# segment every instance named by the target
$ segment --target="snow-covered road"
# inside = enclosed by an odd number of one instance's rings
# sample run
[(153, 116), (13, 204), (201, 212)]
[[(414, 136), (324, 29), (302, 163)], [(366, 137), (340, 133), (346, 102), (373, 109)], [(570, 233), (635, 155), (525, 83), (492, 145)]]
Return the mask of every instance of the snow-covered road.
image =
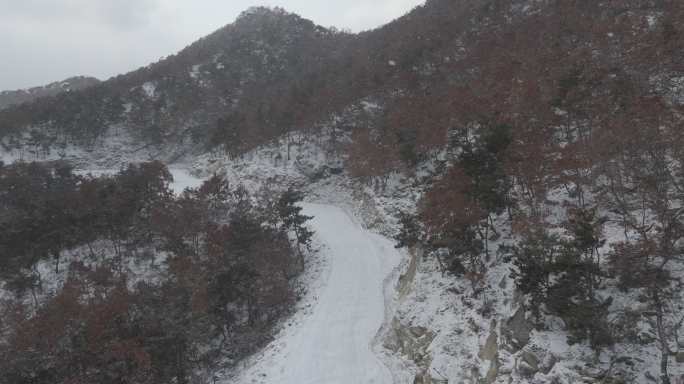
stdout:
[(284, 329), (262, 355), (256, 358), (256, 363), (244, 371), (237, 382), (243, 384), (259, 383), (276, 384), (392, 384), (392, 376), (388, 369), (373, 352), (373, 339), (385, 320), (385, 299), (383, 291), (384, 280), (401, 261), (401, 257), (388, 239), (365, 230), (340, 208), (326, 205), (304, 204), (304, 213), (313, 216), (312, 226), (324, 247), (321, 251), (329, 264), (329, 269), (317, 291), (313, 292), (317, 298), (310, 313), (299, 317), (295, 326)]

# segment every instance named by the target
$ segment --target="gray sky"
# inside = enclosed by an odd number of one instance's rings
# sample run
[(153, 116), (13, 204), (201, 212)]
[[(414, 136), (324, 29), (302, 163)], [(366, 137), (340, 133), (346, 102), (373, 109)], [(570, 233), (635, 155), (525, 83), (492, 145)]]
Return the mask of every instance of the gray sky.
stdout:
[(280, 6), (324, 26), (332, 26), (358, 31), (377, 27), (407, 12), (425, 0), (152, 0), (0, 0), (0, 90), (15, 89), (46, 84), (75, 75), (89, 75), (104, 79), (156, 61), (161, 57), (178, 51), (192, 42), (231, 22), (248, 7), (257, 5)]

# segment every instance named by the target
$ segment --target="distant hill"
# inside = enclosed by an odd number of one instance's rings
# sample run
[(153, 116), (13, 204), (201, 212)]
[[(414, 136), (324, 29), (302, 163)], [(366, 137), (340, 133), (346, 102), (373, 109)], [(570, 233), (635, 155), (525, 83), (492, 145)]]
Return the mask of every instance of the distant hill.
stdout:
[(127, 74), (116, 77), (78, 92), (70, 92), (39, 100), (29, 105), (19, 105), (0, 112), (0, 136), (6, 138), (26, 134), (26, 127), (39, 128), (50, 146), (66, 142), (79, 145), (90, 145), (112, 126), (122, 127), (139, 142), (157, 145), (168, 143), (206, 146), (216, 135), (218, 121), (237, 112), (250, 124), (251, 135), (258, 137), (282, 131), (294, 117), (290, 102), (295, 97), (310, 97), (318, 75), (325, 71), (326, 65), (337, 57), (342, 48), (353, 40), (353, 36), (323, 28), (310, 21), (278, 9), (254, 8), (243, 13), (235, 22), (194, 43), (177, 54)]
[(0, 91), (0, 109), (4, 109), (13, 106), (33, 101), (42, 97), (50, 97), (65, 92), (79, 91), (100, 83), (98, 79), (91, 77), (77, 76), (43, 86), (35, 87), (24, 89), (8, 91)]

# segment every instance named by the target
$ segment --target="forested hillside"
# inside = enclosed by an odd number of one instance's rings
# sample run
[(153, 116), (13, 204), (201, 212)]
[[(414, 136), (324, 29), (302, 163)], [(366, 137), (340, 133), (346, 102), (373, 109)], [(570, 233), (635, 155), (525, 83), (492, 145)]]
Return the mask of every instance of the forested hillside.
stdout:
[[(238, 153), (296, 128), (311, 128), (360, 99), (372, 98), (383, 104), (382, 124), (376, 128), (388, 131), (373, 140), (364, 140), (370, 145), (402, 148), (404, 160), (411, 161), (411, 152), (420, 153), (447, 145), (447, 131), (480, 120), (502, 120), (534, 130), (532, 123), (545, 127), (561, 119), (552, 108), (613, 108), (616, 94), (625, 92), (644, 97), (651, 93), (671, 101), (681, 98), (678, 77), (682, 40), (680, 3), (672, 1), (603, 2), (599, 3), (545, 1), (541, 2), (464, 0), (460, 1), (434, 0), (382, 28), (356, 35), (329, 30), (281, 10), (258, 8), (245, 12), (236, 22), (195, 43), (179, 53), (137, 71), (110, 80), (87, 90), (64, 95), (0, 112), (0, 127), (5, 145), (32, 130), (41, 133), (39, 142), (53, 146), (75, 142), (86, 146), (113, 126), (122, 127), (145, 142), (157, 144), (184, 141), (189, 149), (195, 142), (208, 149), (223, 144), (230, 153)], [(396, 168), (401, 159), (397, 149), (392, 159), (380, 159)], [(635, 98), (627, 95), (623, 107)], [(363, 132), (357, 139), (363, 144)]]
[(121, 126), (136, 139), (149, 144), (162, 144), (170, 142), (185, 142), (189, 148), (198, 143), (205, 147), (214, 140), (219, 122), (235, 110), (247, 115), (254, 124), (241, 130), (261, 139), (281, 134), (291, 116), (294, 105), (276, 105), (276, 101), (284, 102), (297, 96), (299, 102), (305, 102), (299, 96), (314, 86), (313, 77), (346, 41), (349, 36), (315, 26), (312, 22), (278, 9), (255, 8), (242, 14), (236, 22), (198, 41), (179, 53), (136, 71), (109, 80), (89, 89), (39, 100), (29, 105), (23, 105), (3, 111), (0, 117), (0, 130), (7, 144), (13, 140), (24, 144), (19, 137), (35, 132), (36, 144), (55, 148), (72, 143), (83, 146), (92, 145), (95, 140), (113, 126)]
[[(394, 231), (398, 246), (409, 248), (414, 256), (404, 277), (412, 281), (398, 302), (392, 328), (398, 341), (384, 343), (422, 384), (447, 379), (490, 383), (679, 383), (684, 374), (684, 118), (684, 2), (672, 0), (595, 1), (574, 0), (431, 0), (384, 27), (358, 34), (329, 30), (280, 9), (254, 8), (232, 24), (157, 63), (81, 91), (65, 93), (0, 111), (0, 141), (5, 151), (34, 147), (42, 153), (73, 145), (94, 149), (106, 135), (130, 135), (141, 148), (155, 147), (165, 154), (179, 151), (212, 169), (225, 166), (262, 172), (264, 161), (281, 180), (252, 175), (252, 182), (286, 181), (292, 166), (306, 175), (296, 181), (321, 196), (333, 186), (354, 186), (371, 202), (397, 216), (378, 226)], [(17, 297), (5, 307), (11, 330), (0, 352), (11, 382), (69, 382), (70, 371), (99, 382), (126, 375), (134, 382), (184, 381), (191, 363), (209, 364), (218, 349), (244, 357), (252, 332), (272, 325), (293, 300), (289, 284), (303, 265), (300, 248), (310, 239), (295, 203), (303, 198), (295, 191), (263, 201), (214, 177), (200, 189), (175, 197), (167, 191), (168, 175), (158, 162), (129, 167), (114, 177), (79, 177), (60, 164), (8, 164), (0, 169), (2, 266)], [(77, 264), (57, 296), (41, 297), (41, 283), (30, 271), (49, 262), (58, 274), (64, 250), (79, 249), (100, 262)], [(127, 260), (148, 257), (151, 246), (170, 260), (155, 286), (136, 285), (121, 270)], [(102, 259), (91, 248), (105, 242), (114, 253)], [(87, 343), (93, 337), (111, 342), (111, 349)], [(308, 161), (320, 167), (304, 173)], [(100, 324), (116, 317), (116, 327)], [(336, 168), (321, 162), (334, 157)], [(305, 152), (308, 144), (320, 152)]]
[(36, 87), (12, 91), (4, 91), (0, 92), (0, 110), (12, 106), (33, 101), (42, 97), (48, 97), (57, 95), (61, 93), (75, 91), (84, 89), (99, 83), (99, 80), (89, 77), (76, 76), (66, 79), (62, 81), (49, 84), (45, 86)]
[[(271, 327), (285, 314), (289, 313), (296, 298), (294, 278), (302, 271), (304, 250), (310, 243), (312, 233), (302, 226), (309, 218), (300, 213), (301, 194), (291, 190), (281, 195), (267, 193), (257, 199), (240, 186), (234, 187), (217, 175), (197, 189), (188, 189), (178, 197), (168, 189), (172, 177), (163, 164), (155, 162), (131, 165), (112, 176), (93, 177), (75, 175), (67, 164), (18, 163), (0, 167), (0, 229), (0, 263), (4, 285), (0, 302), (1, 329), (0, 354), (0, 383), (161, 383), (205, 380), (218, 363), (236, 362), (269, 341)], [(297, 234), (294, 241), (287, 236), (290, 230)]]

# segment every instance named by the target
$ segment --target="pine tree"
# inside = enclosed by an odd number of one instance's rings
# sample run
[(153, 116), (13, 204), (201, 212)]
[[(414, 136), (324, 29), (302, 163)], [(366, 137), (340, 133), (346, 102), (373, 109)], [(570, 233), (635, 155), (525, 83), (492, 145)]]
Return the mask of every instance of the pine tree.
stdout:
[(299, 246), (310, 247), (313, 235), (312, 231), (308, 229), (305, 224), (314, 217), (301, 214), (303, 209), (299, 204), (303, 201), (304, 197), (303, 193), (290, 188), (282, 194), (277, 204), (277, 210), (285, 228), (294, 232)]

